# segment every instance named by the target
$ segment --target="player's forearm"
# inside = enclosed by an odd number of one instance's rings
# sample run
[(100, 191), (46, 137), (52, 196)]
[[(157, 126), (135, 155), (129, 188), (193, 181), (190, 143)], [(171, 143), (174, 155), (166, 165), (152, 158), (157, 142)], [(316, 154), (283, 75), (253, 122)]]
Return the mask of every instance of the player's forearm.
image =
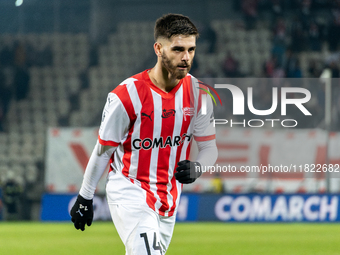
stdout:
[(200, 142), (197, 142), (198, 150), (199, 152), (197, 156), (196, 161), (200, 163), (202, 167), (206, 167), (213, 166), (217, 160), (218, 152), (216, 145), (216, 140), (214, 139), (212, 140)]
[(104, 148), (97, 142), (87, 165), (84, 176), (82, 185), (79, 193), (83, 198), (88, 199), (92, 199), (94, 195), (95, 190), (100, 179), (103, 174), (110, 159), (112, 155), (116, 148), (114, 147)]

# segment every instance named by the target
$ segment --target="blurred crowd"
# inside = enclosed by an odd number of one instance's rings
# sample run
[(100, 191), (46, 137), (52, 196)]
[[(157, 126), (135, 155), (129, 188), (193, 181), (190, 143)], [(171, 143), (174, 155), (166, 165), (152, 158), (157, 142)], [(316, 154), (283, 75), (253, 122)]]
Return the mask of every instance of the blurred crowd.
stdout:
[[(269, 58), (264, 61), (261, 68), (262, 72), (261, 77), (272, 78), (300, 78), (304, 77), (317, 78), (327, 66), (331, 71), (333, 78), (340, 78), (340, 72), (339, 66), (340, 60), (339, 44), (340, 40), (340, 0), (234, 0), (233, 7), (240, 17), (243, 17), (244, 29), (248, 31), (264, 26), (271, 31), (272, 45)], [(52, 65), (53, 57), (51, 48), (47, 47), (40, 51), (28, 44), (18, 43), (0, 49), (0, 132), (4, 130), (4, 122), (11, 100), (21, 100), (26, 98), (29, 91), (30, 77), (28, 69), (32, 66), (41, 66)], [(217, 52), (218, 31), (214, 30), (209, 22), (205, 22), (202, 26), (200, 40), (207, 43), (206, 53), (225, 56), (224, 60), (219, 64), (225, 78), (247, 77), (253, 74), (240, 71), (241, 60), (236, 57), (232, 51), (222, 52)], [(331, 53), (325, 60), (309, 58), (307, 72), (301, 69), (301, 53), (320, 53), (325, 50)], [(195, 58), (191, 72), (198, 77), (218, 77), (217, 73), (212, 69), (203, 75), (200, 71), (200, 66)], [(323, 108), (324, 101), (323, 96), (324, 91), (320, 89), (316, 91), (319, 105)], [(86, 72), (80, 78), (82, 83), (86, 83)], [(336, 99), (336, 104), (340, 106), (340, 100)]]
[[(261, 13), (267, 13), (265, 16), (271, 25), (273, 48), (272, 46), (271, 56), (263, 65), (263, 77), (276, 77), (299, 78), (304, 77), (302, 72), (299, 59), (298, 54), (302, 52), (321, 52), (323, 45), (327, 47), (330, 52), (335, 52), (332, 56), (325, 60), (324, 65), (318, 65), (317, 60), (313, 59), (308, 63), (308, 73), (305, 77), (319, 77), (324, 67), (327, 66), (332, 69), (332, 78), (339, 78), (339, 63), (340, 59), (338, 54), (340, 38), (340, 0), (241, 0), (241, 6), (247, 30), (254, 29)], [(226, 56), (226, 63), (230, 62), (230, 56)]]
[(30, 80), (29, 67), (34, 66), (44, 66), (52, 64), (52, 52), (50, 48), (47, 48), (42, 51), (39, 51), (27, 43), (17, 42), (14, 45), (5, 47), (0, 50), (0, 132), (5, 131), (4, 120), (8, 111), (11, 100), (15, 100), (19, 101), (24, 99), (28, 96)]

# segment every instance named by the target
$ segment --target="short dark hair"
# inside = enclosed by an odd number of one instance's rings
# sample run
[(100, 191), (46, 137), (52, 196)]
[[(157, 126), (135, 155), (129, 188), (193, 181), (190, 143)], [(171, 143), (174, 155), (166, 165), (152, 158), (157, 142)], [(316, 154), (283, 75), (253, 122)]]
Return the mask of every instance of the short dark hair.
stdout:
[(193, 35), (197, 38), (199, 35), (198, 31), (196, 27), (191, 21), (188, 17), (180, 14), (171, 14), (171, 13), (163, 16), (158, 19), (155, 24), (154, 33), (154, 38), (156, 42), (159, 37), (161, 37), (169, 39), (173, 36), (178, 35)]

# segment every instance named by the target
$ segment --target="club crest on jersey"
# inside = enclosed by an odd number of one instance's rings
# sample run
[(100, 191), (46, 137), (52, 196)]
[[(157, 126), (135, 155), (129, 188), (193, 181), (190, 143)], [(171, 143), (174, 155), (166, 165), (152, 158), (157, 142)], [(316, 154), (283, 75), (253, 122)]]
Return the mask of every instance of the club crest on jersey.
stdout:
[(181, 136), (173, 136), (175, 137), (168, 136), (165, 140), (163, 137), (155, 138), (153, 140), (149, 138), (141, 139), (134, 139), (132, 142), (134, 149), (138, 150), (142, 149), (146, 150), (156, 148), (164, 148), (167, 146), (173, 147), (174, 146), (179, 146), (185, 142), (186, 141), (190, 142), (192, 138), (192, 134), (189, 135), (185, 133)]
[(173, 109), (167, 109), (169, 110), (163, 109), (161, 117), (164, 118), (168, 118), (172, 116), (175, 116), (176, 111)]
[(191, 116), (194, 116), (195, 110), (193, 107), (184, 107), (183, 109), (182, 107), (184, 118), (185, 122), (186, 120), (187, 115), (190, 119)]

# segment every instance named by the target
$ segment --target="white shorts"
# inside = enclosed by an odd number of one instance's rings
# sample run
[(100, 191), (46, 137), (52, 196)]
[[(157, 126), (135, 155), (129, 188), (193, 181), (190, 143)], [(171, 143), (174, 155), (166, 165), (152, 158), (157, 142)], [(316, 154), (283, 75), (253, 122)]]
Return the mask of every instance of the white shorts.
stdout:
[(113, 222), (116, 228), (118, 233), (126, 248), (126, 255), (164, 255), (170, 243), (175, 223), (175, 216), (169, 217), (161, 216), (146, 205), (134, 204), (109, 204), (109, 207)]

